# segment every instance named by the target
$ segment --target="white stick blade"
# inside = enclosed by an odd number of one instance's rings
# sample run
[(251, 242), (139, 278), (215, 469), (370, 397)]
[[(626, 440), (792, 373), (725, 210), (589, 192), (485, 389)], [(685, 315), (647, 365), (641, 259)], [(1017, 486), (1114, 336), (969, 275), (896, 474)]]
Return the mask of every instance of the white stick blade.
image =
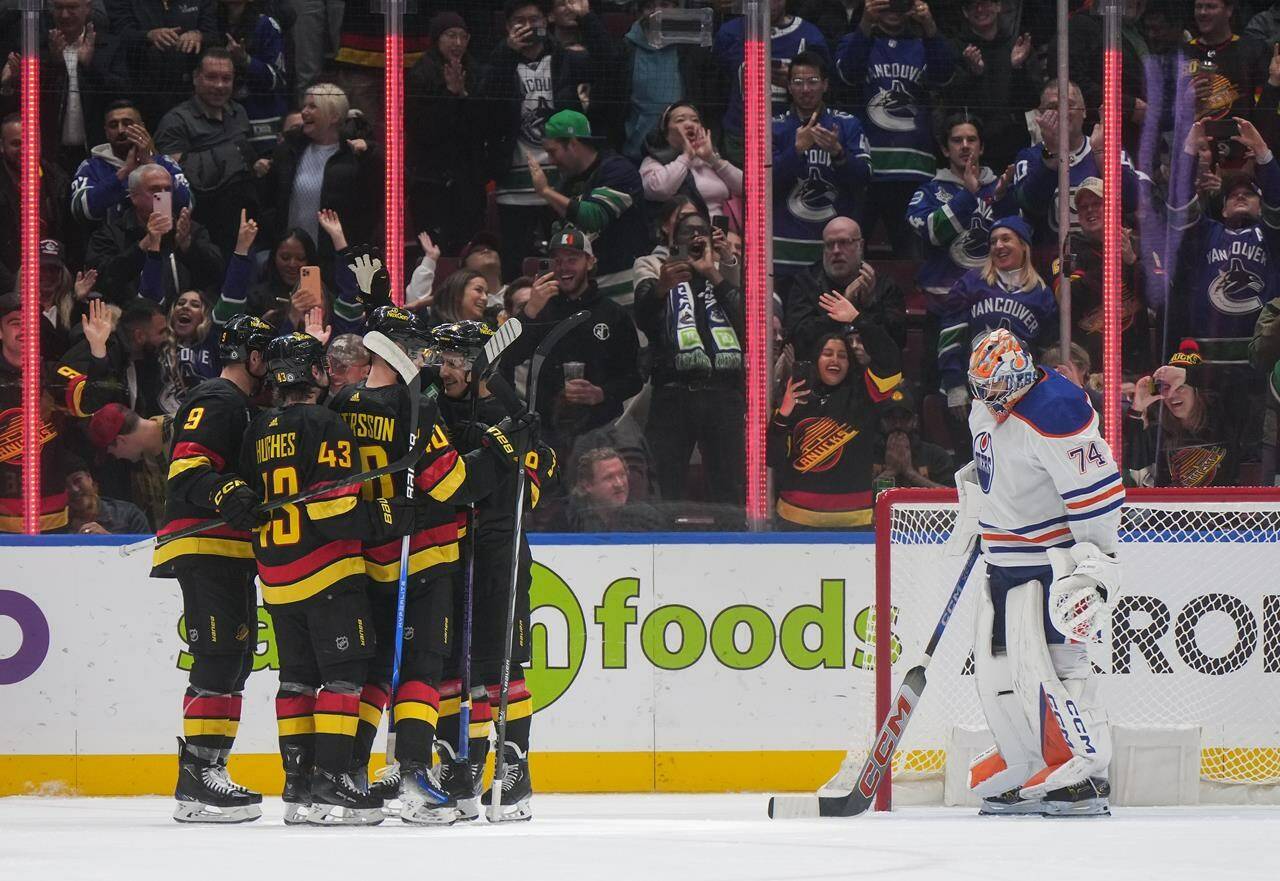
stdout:
[(518, 318), (511, 318), (501, 325), (485, 345), (483, 350), (487, 363), (493, 363), (498, 357), (522, 332), (522, 326)]
[(818, 796), (807, 795), (803, 796), (772, 796), (769, 801), (768, 812), (769, 817), (773, 819), (793, 819), (816, 818), (820, 816)]
[(412, 381), (413, 377), (419, 372), (418, 368), (404, 351), (395, 343), (384, 335), (377, 331), (371, 331), (363, 336), (363, 342), (366, 349), (384, 359), (399, 374), (406, 384)]
[(156, 543), (156, 539), (152, 537), (150, 538), (129, 544), (123, 545), (119, 547), (119, 554), (123, 557), (127, 557), (144, 550), (152, 549)]

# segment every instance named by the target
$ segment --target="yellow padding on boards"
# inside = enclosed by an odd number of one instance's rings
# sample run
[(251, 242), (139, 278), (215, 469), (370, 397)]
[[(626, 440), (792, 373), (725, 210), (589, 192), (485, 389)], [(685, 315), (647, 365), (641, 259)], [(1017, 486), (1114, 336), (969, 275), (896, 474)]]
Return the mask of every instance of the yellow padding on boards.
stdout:
[[(844, 754), (836, 751), (748, 752), (578, 752), (540, 753), (535, 750), (530, 754), (531, 770), (540, 792), (583, 793), (616, 792), (694, 792), (814, 790), (837, 768)], [(98, 796), (167, 795), (172, 793), (178, 767), (174, 755), (116, 755), (52, 756), (18, 755), (0, 756), (0, 796), (22, 794), (71, 794)], [(245, 755), (231, 754), (230, 773), (238, 783), (265, 794), (278, 795), (284, 782), (278, 753)], [(493, 755), (489, 754), (486, 774), (491, 780)], [(371, 766), (371, 772), (383, 766), (380, 759)], [(381, 756), (383, 751), (375, 747), (374, 756)]]

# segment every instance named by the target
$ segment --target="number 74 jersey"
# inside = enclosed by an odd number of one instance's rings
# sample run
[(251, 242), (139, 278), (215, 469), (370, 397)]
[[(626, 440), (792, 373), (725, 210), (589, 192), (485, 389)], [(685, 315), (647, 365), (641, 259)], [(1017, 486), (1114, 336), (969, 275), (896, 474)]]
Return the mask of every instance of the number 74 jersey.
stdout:
[(1117, 534), (1125, 492), (1121, 477), (1108, 445), (1099, 433), (1099, 419), (1083, 390), (1055, 371), (1040, 371), (1039, 379), (1015, 405), (1009, 417), (998, 423), (984, 404), (974, 401), (969, 417), (975, 466), (983, 500), (980, 521), (984, 558), (991, 566), (1049, 566), (1046, 549), (1087, 541), (1109, 554), (1117, 551)]

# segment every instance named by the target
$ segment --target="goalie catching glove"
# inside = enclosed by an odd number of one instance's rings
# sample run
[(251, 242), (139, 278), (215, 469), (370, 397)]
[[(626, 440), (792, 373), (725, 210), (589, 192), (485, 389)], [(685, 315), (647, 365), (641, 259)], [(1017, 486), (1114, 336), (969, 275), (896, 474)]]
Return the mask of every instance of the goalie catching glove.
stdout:
[(1118, 595), (1120, 580), (1120, 563), (1115, 557), (1104, 553), (1092, 543), (1080, 542), (1069, 548), (1050, 548), (1048, 553), (1054, 574), (1054, 580), (1048, 592), (1048, 612), (1053, 626), (1066, 637), (1082, 642), (1101, 642), (1109, 600)]

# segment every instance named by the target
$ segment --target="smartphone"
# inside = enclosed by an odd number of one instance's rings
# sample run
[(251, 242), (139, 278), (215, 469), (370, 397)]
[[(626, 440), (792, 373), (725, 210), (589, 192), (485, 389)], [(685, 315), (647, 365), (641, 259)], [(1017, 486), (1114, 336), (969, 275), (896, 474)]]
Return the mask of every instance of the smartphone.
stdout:
[(1209, 139), (1222, 141), (1227, 140), (1239, 135), (1240, 131), (1238, 122), (1234, 119), (1217, 119), (1215, 120), (1204, 120), (1203, 127), (1205, 134)]
[(159, 213), (172, 217), (172, 191), (161, 191), (153, 194), (153, 213)]
[(321, 273), (318, 266), (303, 266), (300, 270), (300, 276), (298, 288), (299, 293), (311, 294), (318, 302), (322, 297)]
[(688, 243), (677, 243), (674, 248), (671, 255), (673, 260), (682, 261), (686, 261), (690, 260), (690, 249)]
[(544, 275), (552, 271), (552, 261), (546, 257), (538, 261), (537, 268), (537, 273), (539, 276)]
[(901, 15), (907, 15), (911, 10), (914, 4), (914, 0), (890, 0), (888, 7), (888, 11)]
[(730, 225), (729, 218), (724, 215), (716, 215), (711, 218), (713, 228), (718, 229), (725, 235), (729, 234)]
[(650, 34), (655, 46), (660, 48), (670, 45), (683, 44), (700, 46), (710, 48), (713, 44), (713, 10), (709, 7), (692, 9), (663, 9), (652, 12), (649, 24)]
[(802, 380), (807, 383), (811, 383), (815, 372), (815, 362), (804, 360), (796, 360), (793, 365), (791, 375), (793, 380)]

